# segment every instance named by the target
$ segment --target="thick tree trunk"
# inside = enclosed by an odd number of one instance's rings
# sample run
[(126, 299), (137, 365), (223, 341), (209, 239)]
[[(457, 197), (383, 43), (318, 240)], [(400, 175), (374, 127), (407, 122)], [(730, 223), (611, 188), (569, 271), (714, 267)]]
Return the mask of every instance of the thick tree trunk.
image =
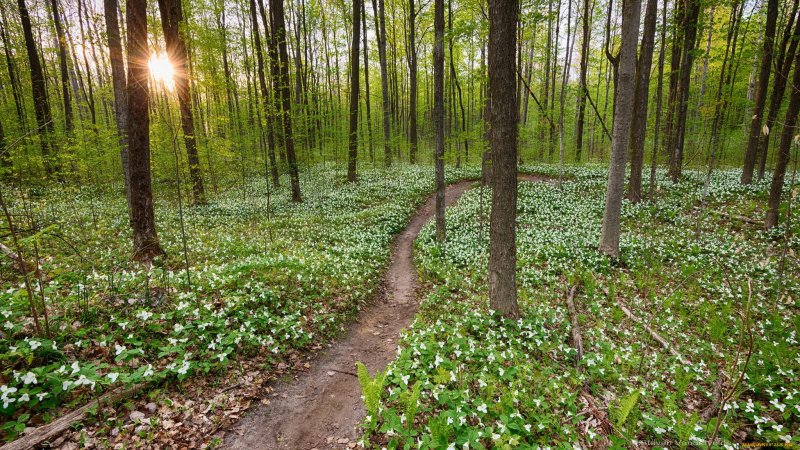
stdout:
[(203, 180), (196, 143), (189, 77), (187, 70), (187, 55), (185, 41), (180, 28), (184, 21), (181, 0), (158, 0), (159, 7), (168, 56), (173, 67), (174, 72), (173, 77), (178, 97), (181, 116), (181, 124), (189, 168), (190, 179), (192, 184), (194, 205), (201, 205), (206, 203)]
[(348, 158), (348, 181), (355, 182), (357, 178), (358, 124), (358, 112), (360, 87), (359, 80), (359, 65), (361, 33), (360, 27), (361, 23), (361, 9), (360, 0), (353, 0), (352, 20), (353, 30), (351, 42), (350, 77), (350, 95), (349, 118), (349, 135)]
[(416, 157), (418, 145), (417, 114), (417, 61), (416, 38), (416, 13), (414, 0), (409, 0), (409, 10), (408, 14), (409, 34), (408, 62), (409, 68), (409, 89), (410, 93), (409, 104), (409, 136), (410, 142), (409, 157), (412, 164), (416, 164)]
[(444, 154), (445, 148), (444, 125), (444, 29), (444, 0), (435, 0), (434, 13), (434, 38), (433, 59), (434, 81), (434, 103), (433, 118), (435, 134), (435, 147), (434, 151), (435, 167), (436, 201), (435, 207), (436, 237), (442, 244), (445, 240), (445, 197), (444, 174)]
[(130, 203), (130, 183), (127, 126), (128, 115), (126, 93), (126, 80), (118, 18), (117, 14), (118, 6), (117, 0), (104, 0), (104, 8), (107, 38), (108, 42), (114, 100), (114, 110), (120, 144), (120, 153), (126, 197)]
[(376, 31), (378, 47), (381, 78), (382, 104), (383, 118), (384, 163), (385, 167), (389, 167), (392, 163), (391, 140), (391, 101), (389, 97), (389, 76), (387, 66), (386, 43), (384, 0), (372, 0), (372, 4), (376, 21)]
[(50, 0), (50, 5), (56, 36), (58, 43), (58, 55), (61, 80), (62, 97), (64, 109), (64, 115), (65, 129), (68, 134), (72, 133), (74, 127), (72, 105), (69, 83), (70, 83), (68, 70), (67, 53), (67, 44), (57, 0)]
[(768, 0), (766, 24), (761, 52), (761, 60), (758, 81), (756, 87), (753, 111), (750, 121), (748, 140), (744, 158), (741, 180), (742, 185), (751, 183), (762, 130), (762, 118), (768, 90), (768, 85), (771, 72), (775, 33), (778, 13), (778, 0)]
[(631, 159), (628, 198), (632, 203), (638, 203), (642, 198), (642, 175), (644, 159), (644, 150), (647, 127), (650, 74), (654, 46), (657, 12), (657, 0), (647, 0), (643, 32), (638, 63), (636, 70), (636, 81), (634, 97), (630, 144), (630, 159)]
[(637, 51), (636, 47), (640, 20), (640, 0), (624, 0), (621, 31), (621, 44), (619, 57), (617, 93), (615, 100), (612, 147), (609, 165), (608, 185), (605, 200), (605, 204), (599, 248), (602, 253), (612, 257), (619, 257), (619, 249), (621, 208), (624, 184), (626, 162), (633, 110), (634, 92), (636, 80)]
[(148, 65), (150, 53), (147, 38), (147, 11), (146, 0), (127, 0), (126, 4), (128, 75), (127, 93), (129, 154), (131, 226), (133, 230), (134, 259), (144, 263), (149, 263), (157, 256), (164, 254), (158, 239), (155, 223), (151, 181), (149, 132), (149, 70)]
[(795, 57), (794, 66), (794, 73), (792, 82), (790, 100), (784, 121), (784, 127), (781, 137), (776, 164), (773, 175), (768, 202), (768, 209), (765, 220), (765, 228), (769, 230), (777, 225), (786, 169), (790, 158), (790, 151), (794, 138), (798, 131), (797, 126), (798, 113), (800, 112), (800, 52), (797, 52)]
[(53, 155), (50, 141), (54, 126), (47, 93), (45, 77), (38, 53), (37, 45), (34, 37), (29, 14), (25, 0), (18, 0), (18, 4), (24, 37), (29, 64), (33, 100), (38, 132), (40, 136), (45, 173), (50, 177), (59, 170), (58, 155)]
[(289, 169), (292, 202), (302, 202), (300, 189), (298, 168), (296, 160), (292, 127), (290, 81), (288, 70), (289, 63), (286, 39), (286, 35), (283, 0), (270, 0), (270, 15), (273, 46), (277, 46), (278, 54), (278, 64), (279, 82), (276, 88), (282, 102), (282, 109), (281, 113), (283, 126), (286, 155)]
[(683, 45), (678, 83), (676, 95), (676, 117), (674, 127), (674, 138), (672, 142), (673, 151), (670, 167), (670, 175), (674, 183), (680, 180), (682, 171), (688, 102), (691, 84), (691, 71), (694, 59), (694, 50), (697, 33), (697, 25), (700, 9), (700, 0), (688, 0), (684, 25)]
[(772, 69), (772, 52), (775, 45), (775, 26), (778, 20), (778, 0), (770, 0), (767, 4), (767, 23), (764, 32), (764, 42), (761, 49), (761, 65), (759, 69), (752, 115), (750, 119), (750, 132), (747, 138), (747, 145), (744, 156), (744, 163), (742, 167), (742, 184), (750, 184), (753, 180), (753, 170), (755, 166), (759, 141), (762, 132), (761, 127), (764, 111), (764, 106), (767, 101), (767, 91), (769, 87), (769, 79)]
[(490, 307), (507, 317), (519, 318), (516, 289), (516, 238), (518, 110), (516, 106), (516, 38), (519, 3), (515, 0), (489, 0), (489, 81), (488, 92), (490, 100), (490, 147), (492, 151), (492, 202), (490, 222), (490, 252), (488, 270)]

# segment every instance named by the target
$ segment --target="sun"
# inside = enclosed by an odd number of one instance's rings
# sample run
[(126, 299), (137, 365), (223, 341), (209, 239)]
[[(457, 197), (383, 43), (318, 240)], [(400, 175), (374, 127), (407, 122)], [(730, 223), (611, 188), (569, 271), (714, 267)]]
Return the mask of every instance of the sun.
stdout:
[(157, 82), (162, 82), (164, 86), (171, 90), (174, 89), (174, 69), (166, 54), (152, 54), (148, 63), (151, 76)]

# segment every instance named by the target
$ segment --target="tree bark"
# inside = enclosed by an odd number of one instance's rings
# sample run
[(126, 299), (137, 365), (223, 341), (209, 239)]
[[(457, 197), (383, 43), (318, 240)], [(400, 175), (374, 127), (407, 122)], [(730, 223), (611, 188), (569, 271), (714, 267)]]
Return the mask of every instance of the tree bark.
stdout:
[(778, 0), (768, 0), (766, 26), (762, 48), (758, 82), (757, 82), (752, 116), (750, 122), (748, 140), (744, 158), (741, 180), (741, 184), (751, 184), (762, 128), (762, 118), (767, 94), (772, 62), (775, 33), (778, 13)]
[(644, 150), (647, 127), (650, 74), (654, 49), (654, 43), (657, 13), (657, 0), (647, 0), (643, 32), (638, 63), (636, 70), (636, 79), (633, 108), (630, 143), (630, 172), (628, 198), (632, 203), (638, 203), (642, 198), (642, 175), (644, 159)]
[(167, 52), (174, 71), (173, 77), (179, 102), (184, 143), (186, 148), (190, 178), (192, 185), (194, 205), (201, 205), (206, 203), (203, 180), (196, 143), (189, 77), (187, 70), (187, 55), (185, 41), (180, 28), (184, 21), (181, 0), (158, 0)]
[(784, 126), (781, 137), (776, 164), (773, 174), (768, 201), (768, 208), (765, 220), (765, 227), (768, 231), (777, 225), (786, 169), (789, 162), (791, 146), (795, 136), (798, 132), (797, 121), (800, 110), (800, 52), (796, 52), (794, 64), (794, 72), (791, 89), (791, 93), (789, 105), (784, 120)]
[(31, 86), (38, 132), (40, 136), (43, 161), (46, 174), (51, 177), (59, 170), (58, 155), (53, 155), (50, 141), (54, 126), (47, 93), (45, 77), (38, 53), (37, 45), (34, 38), (29, 14), (25, 0), (17, 0), (18, 4), (30, 70)]
[(508, 318), (519, 318), (516, 289), (516, 235), (518, 110), (516, 106), (516, 40), (519, 3), (515, 0), (489, 0), (489, 53), (488, 61), (489, 77), (488, 90), (490, 105), (490, 145), (492, 153), (493, 174), (491, 178), (492, 188), (492, 202), (490, 222), (490, 251), (488, 268), (490, 307)]
[(270, 15), (273, 46), (277, 47), (278, 53), (278, 62), (279, 82), (276, 88), (282, 103), (282, 119), (287, 162), (289, 167), (291, 190), (291, 197), (293, 202), (302, 202), (299, 180), (299, 176), (294, 147), (294, 139), (292, 126), (290, 84), (288, 69), (289, 64), (287, 47), (283, 0), (270, 0)]
[(658, 75), (656, 95), (656, 105), (653, 144), (653, 150), (651, 156), (648, 192), (651, 199), (655, 191), (655, 181), (660, 139), (663, 93), (663, 80), (666, 45), (667, 19), (667, 8), (668, 0), (664, 0), (662, 7), (661, 39), (658, 66)]
[(418, 145), (417, 114), (417, 62), (416, 39), (416, 13), (414, 0), (409, 0), (409, 13), (408, 11), (409, 35), (408, 61), (409, 69), (409, 89), (410, 93), (409, 104), (409, 134), (410, 144), (409, 153), (410, 163), (415, 164)]
[(353, 0), (352, 20), (353, 30), (351, 45), (350, 74), (349, 138), (348, 155), (348, 182), (355, 182), (357, 178), (358, 124), (358, 112), (360, 88), (359, 79), (359, 63), (360, 51), (359, 46), (361, 39), (361, 16), (360, 18), (361, 9), (360, 0)]
[(130, 184), (130, 208), (131, 226), (133, 230), (134, 258), (138, 261), (148, 264), (156, 257), (165, 254), (159, 243), (156, 229), (151, 181), (149, 132), (150, 125), (149, 116), (149, 71), (148, 64), (150, 55), (147, 38), (147, 9), (146, 0), (126, 0), (126, 9), (128, 60), (128, 81), (127, 88), (129, 156)]
[(117, 13), (118, 5), (118, 0), (104, 0), (104, 10), (109, 52), (114, 100), (114, 109), (120, 145), (120, 153), (126, 198), (130, 210), (130, 182), (127, 125), (128, 116), (126, 94), (126, 81), (120, 33)]
[[(778, 53), (778, 57), (775, 65), (779, 70), (774, 79), (773, 85), (766, 122), (766, 129), (767, 133), (762, 133), (760, 137), (758, 179), (763, 180), (765, 172), (770, 140), (770, 134), (778, 115), (784, 95), (787, 81), (789, 77), (791, 67), (797, 47), (800, 42), (800, 14), (794, 16), (798, 9), (798, 1), (795, 0), (791, 15), (787, 22), (783, 37)], [(790, 32), (794, 21), (794, 33)], [(790, 44), (787, 42), (791, 40)]]
[(590, 6), (590, 0), (583, 0), (582, 35), (579, 84), (578, 103), (578, 113), (576, 125), (576, 151), (575, 156), (576, 162), (581, 162), (582, 157), (583, 137), (586, 103), (586, 96), (588, 92), (587, 79), (590, 37), (590, 19), (591, 15)]
[(56, 36), (58, 43), (58, 55), (61, 80), (62, 97), (64, 109), (64, 120), (66, 133), (71, 134), (74, 128), (71, 96), (69, 86), (69, 76), (67, 62), (67, 44), (64, 32), (57, 0), (50, 0), (50, 4)]
[(445, 148), (444, 125), (444, 29), (444, 0), (435, 0), (434, 10), (434, 38), (433, 59), (434, 81), (434, 104), (433, 117), (435, 133), (435, 148), (434, 152), (435, 166), (436, 202), (435, 206), (436, 238), (442, 244), (445, 240), (445, 197), (444, 174), (444, 154)]
[(697, 33), (697, 25), (700, 9), (700, 0), (687, 0), (685, 20), (683, 30), (683, 44), (676, 98), (677, 115), (675, 121), (674, 138), (672, 144), (673, 150), (670, 168), (670, 175), (673, 182), (679, 181), (682, 171), (688, 102), (691, 84), (691, 71), (694, 59), (694, 50)]
[(391, 166), (392, 160), (392, 155), (390, 142), (391, 138), (391, 101), (389, 95), (389, 76), (387, 66), (385, 17), (384, 0), (372, 0), (372, 4), (376, 21), (376, 31), (378, 47), (381, 78), (383, 125), (384, 163), (385, 167)]
[[(263, 106), (265, 115), (267, 132), (267, 146), (270, 171), (273, 187), (278, 188), (280, 184), (275, 149), (275, 141), (273, 121), (274, 115), (270, 107), (271, 99), (266, 80), (264, 66), (265, 66), (257, 17), (255, 0), (250, 0), (250, 12), (253, 32), (254, 44), (257, 62), (257, 73), (263, 99)], [(259, 0), (259, 5), (262, 12), (262, 18), (266, 20), (266, 16), (263, 6), (263, 2)], [(267, 26), (267, 21), (264, 22), (266, 39), (269, 41)]]
[(636, 80), (637, 51), (636, 47), (639, 29), (641, 0), (623, 0), (623, 7), (621, 33), (621, 44), (619, 56), (618, 82), (617, 86), (618, 92), (615, 98), (612, 145), (609, 166), (608, 186), (605, 198), (605, 205), (599, 247), (600, 252), (612, 257), (619, 257), (619, 249), (621, 206), (625, 175), (626, 159), (630, 134), (633, 111), (634, 92)]
[(800, 52), (797, 52), (794, 60), (794, 74), (791, 85), (792, 90), (792, 94), (789, 98), (789, 107), (786, 111), (786, 117), (783, 122), (783, 131), (781, 134), (781, 142), (778, 148), (778, 159), (775, 163), (775, 169), (772, 174), (772, 183), (769, 190), (769, 199), (767, 202), (767, 216), (764, 221), (764, 226), (768, 231), (778, 224), (778, 209), (781, 203), (781, 198), (783, 194), (783, 182), (786, 175), (786, 167), (789, 163), (789, 158), (793, 140), (798, 131), (797, 128), (797, 116), (800, 111)]

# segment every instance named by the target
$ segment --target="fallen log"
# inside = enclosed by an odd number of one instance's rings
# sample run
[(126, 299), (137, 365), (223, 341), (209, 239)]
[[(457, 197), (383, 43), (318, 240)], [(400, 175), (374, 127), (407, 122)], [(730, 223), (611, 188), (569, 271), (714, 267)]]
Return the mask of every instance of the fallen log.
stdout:
[(642, 320), (633, 314), (627, 306), (622, 300), (616, 299), (617, 304), (626, 316), (633, 321), (641, 325), (650, 335), (658, 343), (671, 354), (679, 359), (682, 364), (689, 365), (690, 361), (687, 359), (671, 345), (666, 340), (650, 327)]
[(90, 410), (106, 405), (110, 405), (130, 397), (142, 390), (145, 384), (141, 383), (126, 389), (120, 388), (107, 393), (80, 408), (61, 417), (45, 425), (40, 426), (25, 434), (24, 436), (1, 447), (0, 450), (23, 450), (32, 448), (46, 441), (56, 438), (73, 424), (82, 420)]
[(33, 268), (30, 263), (28, 263), (15, 252), (10, 248), (0, 243), (0, 252), (1, 252), (11, 259), (13, 267), (22, 274), (33, 271)]

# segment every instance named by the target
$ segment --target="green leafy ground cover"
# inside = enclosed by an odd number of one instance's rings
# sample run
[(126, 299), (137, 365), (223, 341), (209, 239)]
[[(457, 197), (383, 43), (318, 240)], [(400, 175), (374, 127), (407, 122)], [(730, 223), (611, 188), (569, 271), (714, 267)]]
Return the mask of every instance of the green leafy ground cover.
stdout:
[[(444, 247), (435, 242), (432, 225), (428, 223), (417, 242), (416, 263), (430, 291), (413, 326), (404, 335), (397, 360), (387, 369), (381, 403), (364, 423), (366, 445), (388, 448), (572, 448), (576, 445), (591, 448), (684, 448), (705, 445), (722, 417), (715, 448), (735, 448), (742, 442), (800, 443), (800, 353), (798, 345), (800, 278), (798, 226), (794, 226), (787, 247), (782, 226), (767, 234), (761, 227), (731, 217), (738, 215), (762, 219), (767, 183), (741, 187), (738, 171), (716, 172), (710, 187), (709, 211), (697, 220), (703, 173), (688, 173), (686, 182), (674, 186), (660, 175), (657, 203), (625, 204), (621, 259), (612, 261), (595, 251), (601, 223), (606, 170), (600, 167), (569, 170), (572, 181), (560, 188), (550, 183), (521, 183), (518, 210), (518, 285), (523, 319), (516, 321), (503, 320), (489, 312), (486, 280), (489, 190), (473, 189), (447, 212), (448, 234)], [(573, 285), (586, 354), (576, 366), (566, 294)], [(623, 300), (634, 313), (681, 352), (688, 364), (661, 348), (640, 325), (626, 318), (616, 299)], [(752, 351), (740, 386), (735, 383), (748, 355), (750, 330), (753, 336)], [(555, 175), (553, 167), (527, 167), (526, 171)], [(714, 407), (730, 396), (720, 415)]]
[[(20, 218), (19, 229), (32, 229), (29, 218), (35, 219), (39, 233), (28, 233), (24, 243), (29, 256), (37, 248), (41, 260), (50, 336), (36, 335), (22, 279), (4, 259), (0, 268), (0, 428), (7, 439), (14, 438), (28, 426), (38, 425), (111, 389), (143, 382), (156, 385), (205, 373), (237, 369), (236, 360), (258, 360), (268, 369), (280, 363), (287, 353), (316, 346), (334, 336), (361, 305), (368, 301), (379, 285), (394, 235), (403, 229), (413, 211), (433, 189), (432, 169), (398, 166), (391, 171), (363, 171), (358, 184), (348, 184), (338, 172), (320, 168), (310, 170), (303, 175), (304, 204), (291, 204), (285, 188), (272, 192), (267, 210), (267, 187), (260, 179), (217, 195), (208, 206), (185, 209), (191, 286), (184, 271), (178, 208), (174, 198), (157, 197), (156, 212), (161, 241), (169, 256), (149, 270), (130, 261), (130, 242), (125, 205), (120, 193), (83, 190), (32, 192), (15, 192), (12, 210)], [(449, 171), (448, 181), (479, 175), (474, 171)], [(8, 224), (0, 221), (0, 229), (8, 229)]]

